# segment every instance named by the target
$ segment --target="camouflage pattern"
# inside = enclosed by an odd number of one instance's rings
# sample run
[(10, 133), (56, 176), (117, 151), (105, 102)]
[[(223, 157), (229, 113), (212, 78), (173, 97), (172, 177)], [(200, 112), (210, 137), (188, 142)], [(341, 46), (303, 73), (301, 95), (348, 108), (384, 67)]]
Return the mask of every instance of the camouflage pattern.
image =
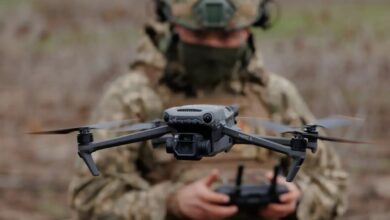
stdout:
[[(251, 26), (255, 22), (259, 16), (258, 9), (260, 4), (263, 0), (231, 0), (227, 2), (230, 2), (236, 10), (233, 15), (229, 20), (225, 28), (230, 30), (242, 28)], [(200, 29), (204, 28), (201, 21), (196, 13), (194, 13), (194, 9), (199, 2), (199, 0), (165, 0), (170, 6), (172, 19), (171, 17), (171, 22), (179, 24), (191, 29)]]
[[(81, 160), (77, 161), (77, 172), (70, 186), (71, 206), (77, 213), (77, 219), (138, 219), (142, 220), (179, 219), (177, 205), (169, 199), (181, 186), (206, 175), (212, 168), (218, 168), (222, 171), (219, 184), (232, 182), (237, 163), (244, 163), (247, 167), (244, 183), (258, 182), (263, 177), (264, 171), (270, 169), (281, 155), (264, 149), (251, 146), (236, 146), (228, 153), (194, 162), (176, 160), (162, 148), (154, 150), (148, 141), (96, 152), (93, 156), (101, 173), (100, 177), (93, 177)], [(109, 84), (92, 117), (93, 122), (129, 119), (136, 118), (145, 121), (160, 118), (163, 110), (168, 107), (185, 104), (239, 104), (241, 108), (240, 115), (245, 116), (255, 116), (295, 125), (311, 122), (314, 118), (294, 86), (285, 78), (265, 71), (259, 55), (255, 55), (246, 70), (261, 78), (261, 83), (241, 83), (235, 79), (207, 93), (199, 91), (197, 98), (189, 98), (180, 93), (175, 93), (158, 81), (166, 62), (149, 38), (144, 38), (138, 51), (138, 55), (129, 72)], [(308, 157), (294, 182), (304, 192), (296, 213), (296, 219), (332, 219), (345, 211), (346, 205), (345, 191), (347, 175), (341, 168), (339, 159), (331, 147), (320, 143), (317, 154), (308, 153)], [(264, 134), (263, 130), (240, 123), (241, 128), (246, 131)], [(95, 139), (109, 138), (119, 135), (111, 132), (99, 132)]]

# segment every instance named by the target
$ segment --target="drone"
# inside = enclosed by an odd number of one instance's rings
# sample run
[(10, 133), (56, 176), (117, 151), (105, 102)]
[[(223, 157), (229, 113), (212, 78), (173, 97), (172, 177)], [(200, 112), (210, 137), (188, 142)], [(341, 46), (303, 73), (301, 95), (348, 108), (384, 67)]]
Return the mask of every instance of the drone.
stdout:
[[(305, 159), (307, 148), (313, 153), (316, 153), (318, 140), (346, 143), (360, 144), (369, 143), (365, 142), (323, 136), (319, 135), (318, 127), (329, 128), (348, 124), (352, 120), (345, 118), (331, 117), (320, 120), (315, 123), (295, 128), (273, 122), (247, 118), (251, 122), (271, 130), (285, 134), (292, 134), (291, 138), (282, 137), (262, 136), (243, 132), (237, 125), (239, 110), (238, 106), (208, 105), (184, 105), (186, 106), (173, 107), (165, 110), (161, 119), (155, 120), (151, 122), (134, 124), (126, 127), (122, 127), (130, 121), (116, 122), (48, 131), (33, 132), (29, 134), (39, 135), (44, 134), (65, 134), (77, 132), (78, 154), (85, 163), (93, 176), (99, 176), (99, 171), (93, 159), (92, 154), (97, 151), (137, 142), (141, 142), (151, 140), (154, 147), (165, 145), (167, 154), (173, 154), (177, 160), (200, 160), (204, 157), (211, 157), (223, 152), (229, 152), (232, 147), (237, 144), (253, 145), (284, 154), (292, 159), (292, 163), (289, 169), (286, 179), (289, 182), (293, 181)], [(127, 131), (132, 133), (122, 136), (97, 142), (94, 142), (92, 130), (97, 129), (106, 129), (122, 126), (120, 131)]]

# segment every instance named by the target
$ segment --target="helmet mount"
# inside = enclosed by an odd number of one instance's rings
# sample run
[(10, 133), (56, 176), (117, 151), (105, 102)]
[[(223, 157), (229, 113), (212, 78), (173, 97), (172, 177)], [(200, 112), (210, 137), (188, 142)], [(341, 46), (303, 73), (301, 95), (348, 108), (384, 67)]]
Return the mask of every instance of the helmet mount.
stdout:
[(155, 9), (158, 21), (163, 22), (168, 22), (173, 24), (177, 24), (192, 30), (198, 30), (205, 29), (230, 31), (250, 27), (259, 27), (263, 29), (267, 29), (271, 27), (273, 22), (271, 22), (271, 4), (278, 5), (272, 0), (179, 0), (155, 0), (156, 5)]
[(233, 6), (230, 1), (222, 0), (202, 0), (197, 3), (193, 9), (193, 12), (203, 27), (207, 29), (224, 29), (228, 24), (235, 12), (234, 4)]

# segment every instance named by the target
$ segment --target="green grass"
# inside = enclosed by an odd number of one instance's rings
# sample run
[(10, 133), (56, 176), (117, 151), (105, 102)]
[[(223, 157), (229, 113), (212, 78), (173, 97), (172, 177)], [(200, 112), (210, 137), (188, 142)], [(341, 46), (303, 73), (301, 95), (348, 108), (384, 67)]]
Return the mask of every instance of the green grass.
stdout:
[(30, 0), (0, 0), (0, 12), (3, 11), (11, 10), (12, 9), (19, 6), (24, 4), (25, 6), (27, 2), (29, 4), (31, 3), (27, 1), (32, 1)]
[(6, 5), (5, 6), (9, 5), (13, 5), (18, 4), (23, 2), (23, 0), (0, 0), (0, 6)]
[(255, 29), (255, 33), (260, 34), (266, 38), (281, 38), (290, 37), (303, 34), (316, 36), (316, 37), (331, 33), (336, 36), (341, 36), (350, 31), (359, 31), (364, 28), (368, 28), (372, 29), (374, 34), (382, 35), (386, 35), (390, 33), (390, 3), (366, 4), (341, 4), (333, 5), (324, 8), (316, 6), (310, 5), (306, 7), (283, 7), (281, 17), (272, 29), (262, 34), (260, 29)]
[(69, 30), (64, 30), (51, 34), (48, 38), (42, 39), (35, 43), (32, 47), (33, 50), (39, 52), (48, 52), (52, 51), (69, 46), (75, 46), (79, 45), (88, 46), (96, 46), (101, 44), (105, 44), (114, 47), (121, 47), (125, 44), (129, 44), (129, 42), (136, 42), (136, 40), (139, 36), (141, 32), (136, 31), (132, 28), (127, 27), (125, 28), (117, 28), (112, 30), (108, 30), (103, 33), (98, 32), (93, 30), (76, 32)]

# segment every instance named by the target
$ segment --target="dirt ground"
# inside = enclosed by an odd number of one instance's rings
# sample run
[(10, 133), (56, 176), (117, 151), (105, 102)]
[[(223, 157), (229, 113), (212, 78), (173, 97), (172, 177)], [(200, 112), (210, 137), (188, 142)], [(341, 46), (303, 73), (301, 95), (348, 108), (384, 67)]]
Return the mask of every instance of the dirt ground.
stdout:
[[(67, 203), (67, 188), (74, 169), (73, 164), (77, 157), (74, 136), (32, 137), (24, 133), (33, 130), (80, 125), (88, 122), (89, 117), (107, 82), (126, 71), (128, 63), (132, 60), (138, 40), (142, 33), (141, 27), (151, 13), (151, 1), (121, 0), (103, 1), (57, 0), (0, 0), (0, 186), (0, 219), (69, 219), (72, 215)], [(390, 133), (386, 126), (390, 123), (390, 14), (390, 2), (383, 0), (347, 0), (343, 1), (309, 0), (287, 1), (280, 0), (283, 15), (274, 28), (266, 32), (254, 30), (264, 56), (265, 65), (271, 70), (287, 77), (295, 83), (317, 117), (339, 114), (365, 118), (364, 123), (342, 130), (331, 132), (334, 136), (362, 139), (375, 140), (378, 144), (371, 146), (334, 145), (350, 175), (349, 209), (343, 219), (390, 219), (390, 149), (387, 144)]]

